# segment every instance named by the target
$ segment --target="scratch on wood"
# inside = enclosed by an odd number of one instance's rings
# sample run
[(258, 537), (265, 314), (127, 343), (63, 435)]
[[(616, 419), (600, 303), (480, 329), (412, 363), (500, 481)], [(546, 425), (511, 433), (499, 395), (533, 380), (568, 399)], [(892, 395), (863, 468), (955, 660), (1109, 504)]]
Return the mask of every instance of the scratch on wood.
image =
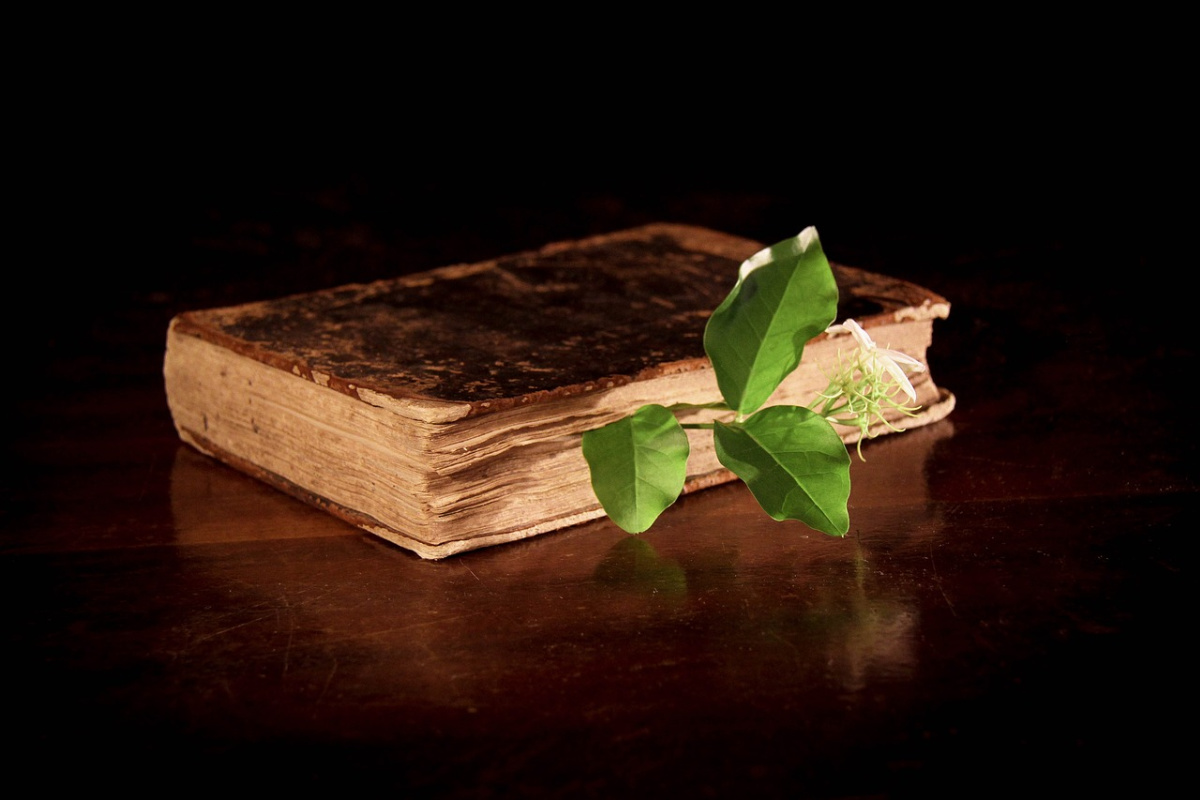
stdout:
[(957, 617), (957, 613), (953, 604), (946, 592), (938, 571), (933, 549), (933, 544), (931, 540), (928, 544), (930, 561), (933, 573), (933, 579), (953, 616)]
[(325, 681), (320, 694), (316, 699), (314, 705), (320, 705), (327, 693), (331, 685), (339, 665), (337, 659), (335, 659)]

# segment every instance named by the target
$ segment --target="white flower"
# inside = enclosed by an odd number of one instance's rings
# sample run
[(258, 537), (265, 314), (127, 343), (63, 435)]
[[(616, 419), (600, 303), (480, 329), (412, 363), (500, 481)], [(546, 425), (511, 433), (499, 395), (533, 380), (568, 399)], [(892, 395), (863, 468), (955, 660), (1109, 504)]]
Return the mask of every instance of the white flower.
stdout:
[(829, 327), (828, 332), (833, 333), (849, 331), (857, 341), (863, 353), (863, 368), (877, 374), (884, 370), (891, 375), (912, 402), (916, 402), (916, 392), (907, 376), (905, 367), (914, 372), (924, 371), (925, 367), (921, 362), (902, 352), (878, 347), (869, 334), (854, 319), (847, 319), (843, 324)]

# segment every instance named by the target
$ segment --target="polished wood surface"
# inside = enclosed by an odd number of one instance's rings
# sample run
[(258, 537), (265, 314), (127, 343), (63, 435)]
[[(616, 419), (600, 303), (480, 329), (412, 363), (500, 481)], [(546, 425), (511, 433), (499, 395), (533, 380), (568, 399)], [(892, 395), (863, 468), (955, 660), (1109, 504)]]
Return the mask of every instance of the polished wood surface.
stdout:
[[(720, 191), (544, 193), (454, 205), (433, 187), (400, 194), (363, 181), (224, 185), (218, 175), (173, 209), (176, 226), (146, 234), (148, 274), (131, 275), (115, 260), (77, 280), (64, 313), (21, 324), (26, 346), (9, 375), (0, 569), (5, 591), (7, 771), (17, 785), (149, 791), (309, 791), (443, 797), (977, 797), (1002, 789), (1072, 797), (1124, 788), (1151, 798), (1191, 779), (1190, 564), (1184, 553), (1196, 504), (1194, 427), (1183, 396), (1195, 353), (1183, 333), (1182, 297), (1146, 298), (1110, 277), (1164, 269), (1148, 230), (1124, 230), (1116, 240), (1045, 214), (1032, 226), (970, 225), (966, 213), (914, 231), (878, 211), (856, 217), (846, 202), (824, 223), (816, 204), (723, 186)], [(179, 443), (164, 404), (160, 368), (167, 321), (174, 312), (483, 258), (655, 219), (698, 223), (768, 241), (817, 223), (831, 258), (915, 280), (952, 300), (951, 318), (937, 324), (930, 356), (936, 378), (959, 402), (948, 421), (870, 444), (852, 470), (851, 535), (842, 541), (765, 518), (742, 486), (728, 485), (682, 499), (649, 533), (631, 538), (606, 522), (428, 563), (204, 458)]]

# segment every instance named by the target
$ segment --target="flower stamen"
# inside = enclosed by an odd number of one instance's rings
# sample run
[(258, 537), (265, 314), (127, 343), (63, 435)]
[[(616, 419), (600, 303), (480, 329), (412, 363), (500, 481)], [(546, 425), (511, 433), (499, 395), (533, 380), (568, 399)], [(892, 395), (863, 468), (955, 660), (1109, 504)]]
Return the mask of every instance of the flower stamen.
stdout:
[[(871, 430), (876, 421), (893, 432), (904, 431), (884, 415), (888, 410), (912, 417), (921, 406), (916, 405), (916, 393), (907, 372), (921, 372), (926, 368), (919, 360), (899, 351), (878, 347), (868, 333), (853, 319), (847, 319), (843, 324), (829, 327), (829, 333), (849, 331), (859, 346), (848, 358), (839, 349), (837, 369), (826, 374), (829, 384), (808, 407), (834, 424), (859, 428), (860, 433), (857, 444), (858, 454), (862, 460), (862, 440), (878, 436), (878, 428)], [(908, 405), (896, 397), (901, 393), (908, 399)]]

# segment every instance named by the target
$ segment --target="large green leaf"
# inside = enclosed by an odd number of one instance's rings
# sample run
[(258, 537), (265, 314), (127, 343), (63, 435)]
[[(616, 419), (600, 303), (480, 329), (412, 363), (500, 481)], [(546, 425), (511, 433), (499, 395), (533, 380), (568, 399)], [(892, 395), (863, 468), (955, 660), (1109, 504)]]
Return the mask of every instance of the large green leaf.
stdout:
[(625, 531), (638, 534), (648, 529), (665, 509), (675, 502), (682, 490), (686, 476), (689, 445), (687, 436), (673, 414), (661, 405), (646, 405), (628, 417), (583, 435), (582, 450), (590, 469), (592, 485), (597, 498), (610, 518)]
[(779, 385), (801, 362), (804, 345), (827, 328), (837, 316), (838, 287), (814, 227), (808, 227), (797, 236), (768, 247), (743, 262), (734, 288), (708, 320), (704, 336), (704, 347), (714, 367), (719, 389), (729, 406), (743, 416), (760, 408)]
[(776, 520), (790, 519), (799, 520), (820, 532), (843, 537), (850, 527), (847, 506), (850, 490), (850, 457), (845, 445), (825, 419), (807, 409), (791, 406), (771, 406), (758, 412), (742, 422), (727, 424), (716, 422), (714, 432), (717, 457), (721, 463), (744, 481), (765, 511)]

